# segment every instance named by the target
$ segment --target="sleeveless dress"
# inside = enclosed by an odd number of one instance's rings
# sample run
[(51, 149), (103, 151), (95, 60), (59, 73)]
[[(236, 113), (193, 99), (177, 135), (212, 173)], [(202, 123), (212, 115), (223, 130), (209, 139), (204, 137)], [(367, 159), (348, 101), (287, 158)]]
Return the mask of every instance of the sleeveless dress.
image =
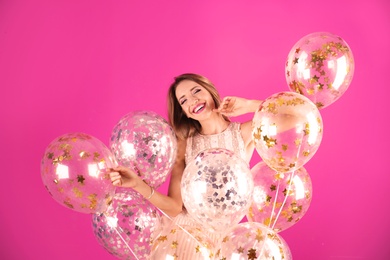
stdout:
[[(217, 246), (221, 238), (218, 234), (211, 233), (203, 230), (200, 233), (199, 225), (185, 210), (171, 220), (167, 219), (164, 220), (165, 234), (160, 235), (157, 239), (163, 239), (167, 243), (165, 247), (161, 245), (159, 249), (155, 252), (155, 256), (151, 259), (164, 259), (167, 254), (173, 257), (172, 259), (185, 260), (201, 260), (208, 259), (209, 252), (202, 252), (199, 248), (206, 247), (211, 241), (211, 245)], [(187, 138), (187, 143), (185, 157), (186, 166), (203, 150), (213, 148), (224, 148), (233, 151), (247, 162), (244, 141), (241, 134), (241, 124), (238, 122), (231, 122), (227, 128), (221, 133), (210, 135), (197, 134)], [(214, 251), (210, 253), (216, 254), (218, 252)], [(160, 258), (156, 257), (160, 254)], [(213, 249), (218, 250), (218, 248)]]

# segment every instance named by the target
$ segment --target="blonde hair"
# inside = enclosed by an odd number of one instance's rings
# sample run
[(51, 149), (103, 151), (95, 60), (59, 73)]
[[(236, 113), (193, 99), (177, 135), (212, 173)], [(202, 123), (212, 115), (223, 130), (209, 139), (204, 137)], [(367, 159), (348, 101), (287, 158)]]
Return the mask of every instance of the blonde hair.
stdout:
[[(178, 76), (174, 78), (174, 82), (169, 87), (167, 100), (168, 106), (168, 115), (170, 123), (175, 131), (178, 138), (184, 139), (193, 134), (201, 132), (201, 127), (200, 123), (196, 120), (187, 117), (180, 104), (176, 96), (176, 89), (180, 82), (184, 80), (189, 80), (195, 82), (206, 89), (210, 94), (215, 104), (215, 108), (218, 108), (221, 102), (219, 93), (215, 87), (212, 82), (203, 76), (197, 74), (191, 73), (186, 73)], [(223, 116), (226, 121), (231, 121), (225, 116)]]

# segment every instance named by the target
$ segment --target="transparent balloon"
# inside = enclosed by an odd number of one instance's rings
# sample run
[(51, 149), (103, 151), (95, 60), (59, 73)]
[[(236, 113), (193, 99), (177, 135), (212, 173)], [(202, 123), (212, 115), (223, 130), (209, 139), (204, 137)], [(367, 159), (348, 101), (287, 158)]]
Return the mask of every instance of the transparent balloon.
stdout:
[(216, 246), (212, 238), (208, 236), (208, 234), (204, 227), (197, 223), (185, 221), (187, 223), (180, 223), (180, 218), (183, 216), (179, 216), (171, 222), (167, 222), (164, 229), (156, 238), (153, 242), (152, 249), (151, 260), (170, 259), (180, 259), (203, 260), (213, 259), (216, 250)]
[(92, 219), (92, 225), (94, 234), (100, 245), (104, 247), (109, 253), (120, 259), (135, 260), (145, 260), (150, 259), (151, 247), (152, 242), (155, 236), (160, 233), (162, 228), (160, 215), (156, 208), (148, 201), (143, 198), (142, 195), (131, 189), (123, 188), (118, 188), (112, 203), (108, 208), (106, 212), (93, 214)]
[(222, 243), (221, 252), (221, 257), (218, 259), (235, 260), (259, 259), (266, 260), (291, 260), (292, 258), (291, 252), (285, 240), (281, 236), (271, 229), (260, 223), (254, 222), (245, 222), (237, 225), (230, 229)]
[(259, 222), (271, 228), (277, 232), (287, 229), (297, 223), (306, 213), (310, 205), (312, 198), (312, 183), (309, 175), (304, 167), (302, 167), (295, 171), (286, 173), (279, 173), (275, 171), (263, 162), (258, 162), (251, 170), (254, 180), (254, 188), (252, 204), (248, 212), (247, 217), (248, 221)]
[(317, 151), (322, 140), (323, 132), (323, 124), (321, 115), (317, 107), (306, 97), (300, 94), (293, 92), (281, 92), (270, 96), (263, 102), (255, 113), (252, 122), (252, 138), (255, 144), (256, 150), (264, 162), (273, 169), (279, 172), (290, 172), (298, 169), (308, 162), (314, 155)]
[(285, 70), (287, 83), (290, 90), (306, 96), (320, 109), (325, 108), (340, 98), (347, 90), (352, 80), (354, 72), (354, 60), (352, 52), (347, 43), (339, 36), (326, 32), (317, 32), (305, 36), (298, 41), (289, 52)]
[(111, 183), (109, 176), (109, 169), (118, 165), (112, 153), (101, 141), (90, 135), (83, 133), (69, 133), (61, 136), (52, 141), (46, 149), (41, 162), (41, 175), (43, 183), (50, 194), (57, 202), (70, 209), (83, 213), (92, 213), (105, 211), (115, 192), (115, 188)]
[(189, 214), (203, 226), (208, 230), (216, 232), (224, 232), (233, 224), (237, 224), (242, 220), (251, 203), (253, 188), (253, 181), (250, 170), (246, 162), (231, 151), (226, 149), (218, 148), (211, 148), (199, 153), (186, 167), (183, 173), (181, 184), (181, 192), (184, 205)]
[(110, 147), (119, 164), (131, 168), (140, 174), (143, 180), (151, 186), (157, 188), (165, 181), (172, 168), (176, 157), (177, 147), (177, 141), (174, 131), (165, 119), (156, 113), (151, 111), (133, 111), (121, 118), (114, 128), (111, 134)]

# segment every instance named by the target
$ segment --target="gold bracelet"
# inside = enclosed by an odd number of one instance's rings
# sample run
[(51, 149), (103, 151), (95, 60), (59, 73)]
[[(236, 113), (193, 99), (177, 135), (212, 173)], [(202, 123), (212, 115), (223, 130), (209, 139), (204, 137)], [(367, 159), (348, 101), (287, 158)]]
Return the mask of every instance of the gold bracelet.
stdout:
[(150, 198), (154, 195), (155, 191), (153, 187), (149, 187), (151, 188), (151, 192), (150, 196), (146, 198), (147, 200), (152, 199)]

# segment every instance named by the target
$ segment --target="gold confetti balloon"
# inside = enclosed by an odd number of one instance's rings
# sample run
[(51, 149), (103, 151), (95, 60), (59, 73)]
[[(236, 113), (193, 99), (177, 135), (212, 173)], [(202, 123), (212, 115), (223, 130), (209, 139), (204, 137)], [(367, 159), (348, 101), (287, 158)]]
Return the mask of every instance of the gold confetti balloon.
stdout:
[(220, 148), (212, 148), (200, 152), (186, 167), (183, 173), (181, 184), (181, 192), (184, 205), (188, 213), (205, 228), (209, 231), (219, 233), (224, 232), (233, 224), (239, 223), (245, 215), (251, 203), (253, 188), (253, 181), (251, 173), (247, 163), (233, 152), (229, 150)]
[(260, 223), (254, 222), (245, 222), (234, 226), (229, 231), (222, 241), (221, 256), (219, 259), (230, 260), (253, 260), (257, 259), (268, 260), (291, 260), (292, 258), (291, 252), (287, 243), (281, 236), (271, 229)]
[(164, 118), (152, 111), (133, 111), (121, 118), (112, 131), (110, 142), (110, 147), (119, 164), (133, 169), (138, 172), (142, 179), (152, 187), (157, 188), (164, 183), (173, 166), (176, 157), (177, 147), (176, 137), (172, 128)]
[(306, 213), (310, 205), (312, 198), (312, 183), (309, 175), (304, 167), (292, 172), (282, 173), (276, 172), (263, 162), (258, 162), (251, 170), (254, 180), (254, 184), (253, 201), (249, 209), (247, 216), (248, 221), (250, 221), (262, 223), (277, 232), (283, 231), (297, 223)]
[(83, 213), (92, 213), (105, 211), (115, 192), (115, 188), (111, 183), (109, 176), (109, 169), (117, 166), (116, 160), (110, 150), (98, 139), (90, 135), (83, 133), (68, 133), (57, 138), (50, 143), (46, 149), (41, 162), (41, 174), (42, 180), (48, 192), (58, 203), (71, 209)]
[(203, 260), (209, 260), (214, 259), (216, 246), (212, 239), (209, 238), (203, 226), (196, 224), (178, 224), (174, 221), (167, 226), (159, 235), (157, 235), (153, 242), (150, 260), (171, 259), (180, 259)]
[(323, 132), (323, 123), (321, 115), (318, 109), (311, 100), (300, 94), (293, 92), (281, 92), (273, 95), (264, 100), (255, 113), (252, 122), (252, 140), (254, 141), (256, 150), (265, 163), (273, 169), (279, 172), (288, 172), (296, 170), (301, 167), (311, 159), (318, 149), (322, 140)]
[(287, 84), (290, 90), (304, 95), (314, 102), (319, 109), (325, 108), (340, 98), (347, 90), (352, 80), (354, 72), (354, 60), (352, 52), (347, 43), (339, 36), (326, 32), (317, 32), (305, 36), (298, 41), (289, 52), (285, 68)]
[(134, 260), (150, 260), (151, 247), (154, 237), (161, 232), (161, 219), (159, 213), (154, 205), (153, 205), (137, 192), (131, 189), (125, 188), (117, 188), (112, 202), (104, 213), (96, 213), (92, 215), (92, 225), (94, 234), (99, 244), (111, 254), (119, 259)]

